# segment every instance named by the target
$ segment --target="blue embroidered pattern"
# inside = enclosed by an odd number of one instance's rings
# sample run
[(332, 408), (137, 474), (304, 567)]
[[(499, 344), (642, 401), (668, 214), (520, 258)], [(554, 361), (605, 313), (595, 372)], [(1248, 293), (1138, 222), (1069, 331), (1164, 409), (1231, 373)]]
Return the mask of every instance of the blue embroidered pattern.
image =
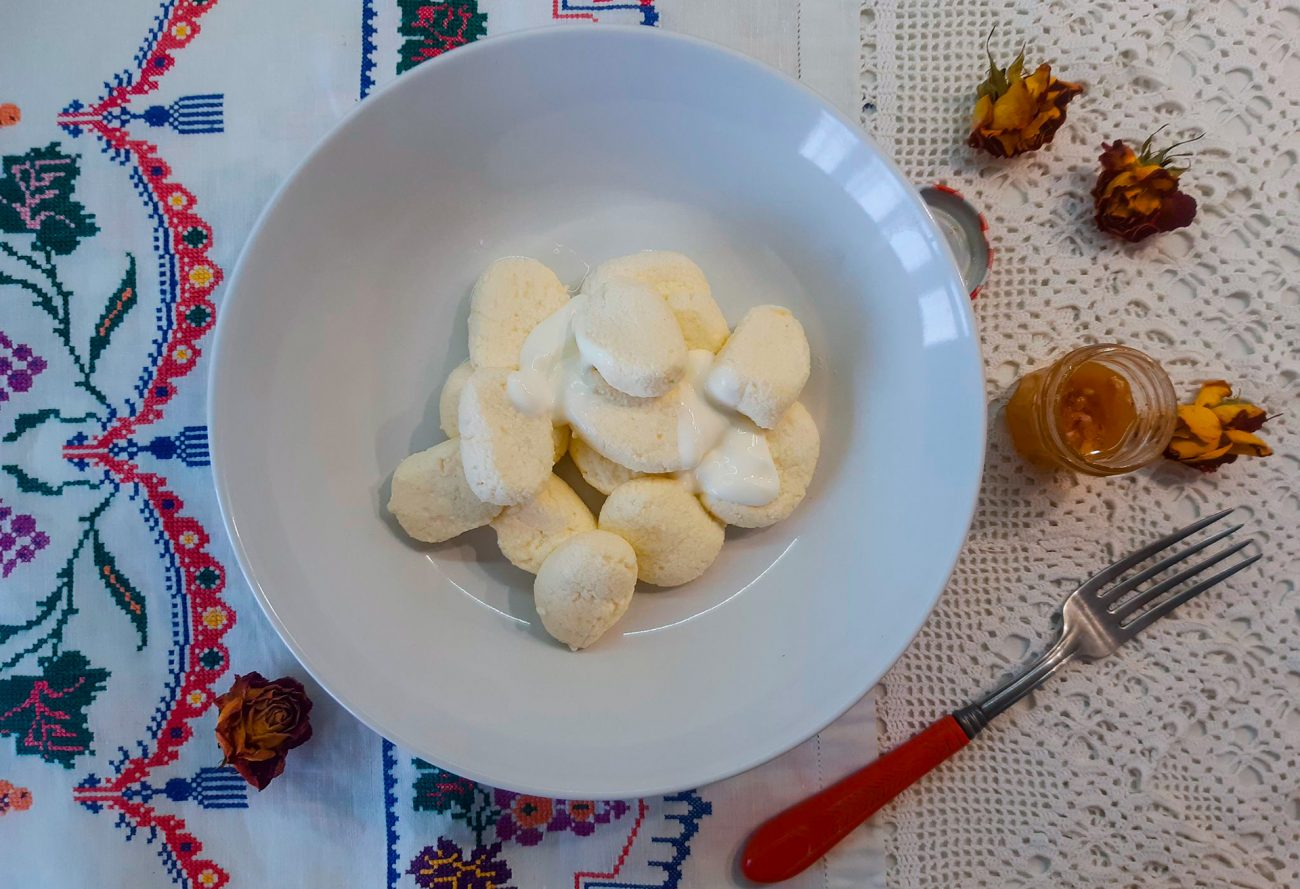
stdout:
[(377, 16), (374, 0), (361, 0), (361, 52), (359, 98), (363, 99), (367, 97), (376, 85), (373, 75), (376, 65), (374, 57), (376, 50), (376, 39), (377, 32), (374, 22)]

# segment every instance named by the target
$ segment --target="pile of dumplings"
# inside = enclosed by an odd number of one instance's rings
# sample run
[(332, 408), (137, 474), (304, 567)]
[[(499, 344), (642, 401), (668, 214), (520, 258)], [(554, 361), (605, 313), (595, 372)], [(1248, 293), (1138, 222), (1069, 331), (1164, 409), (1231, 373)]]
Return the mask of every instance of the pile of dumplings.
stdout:
[[(624, 615), (639, 581), (666, 588), (694, 581), (713, 563), (724, 543), (724, 526), (765, 527), (787, 518), (803, 500), (819, 458), (818, 428), (798, 398), (810, 373), (810, 354), (803, 328), (786, 308), (759, 305), (731, 331), (699, 266), (679, 253), (651, 251), (611, 260), (593, 270), (573, 297), (551, 269), (533, 259), (511, 256), (492, 263), (473, 287), (468, 325), (469, 360), (450, 373), (439, 398), (440, 425), (449, 440), (404, 459), (393, 474), (389, 510), (412, 539), (437, 543), (489, 524), (506, 559), (533, 575), (536, 609), (548, 633), (575, 651), (591, 645)], [(750, 437), (774, 484), (762, 498), (724, 499), (729, 488), (701, 484), (694, 472), (707, 457), (689, 443), (690, 406), (707, 397), (711, 412), (724, 412), (735, 430)], [(520, 356), (538, 325), (563, 321), (570, 340), (582, 346), (581, 395), (562, 402), (568, 409), (522, 410)], [(587, 484), (606, 497), (597, 517), (553, 468), (567, 454)]]

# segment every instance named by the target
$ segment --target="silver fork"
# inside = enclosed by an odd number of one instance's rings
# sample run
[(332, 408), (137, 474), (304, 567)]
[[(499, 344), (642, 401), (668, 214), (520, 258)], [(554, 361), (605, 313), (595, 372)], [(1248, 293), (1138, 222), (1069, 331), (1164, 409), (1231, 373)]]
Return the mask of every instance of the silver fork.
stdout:
[[(1135, 569), (1225, 518), (1234, 510), (1228, 509), (1201, 519), (1131, 553), (1086, 580), (1064, 600), (1059, 610), (1060, 628), (1055, 643), (1025, 671), (979, 701), (954, 712), (860, 770), (765, 822), (751, 835), (742, 853), (741, 868), (747, 878), (764, 884), (789, 879), (810, 866), (863, 821), (929, 771), (962, 748), (994, 718), (1040, 685), (1071, 660), (1096, 660), (1110, 654), (1166, 614), (1262, 558), (1262, 552), (1243, 553), (1255, 541), (1248, 539), (1228, 545), (1183, 568), (1183, 563), (1225, 541), (1244, 526), (1238, 524), (1194, 542), (1127, 577)], [(1214, 566), (1225, 566), (1208, 577), (1200, 577)], [(1176, 567), (1178, 572), (1143, 587)]]

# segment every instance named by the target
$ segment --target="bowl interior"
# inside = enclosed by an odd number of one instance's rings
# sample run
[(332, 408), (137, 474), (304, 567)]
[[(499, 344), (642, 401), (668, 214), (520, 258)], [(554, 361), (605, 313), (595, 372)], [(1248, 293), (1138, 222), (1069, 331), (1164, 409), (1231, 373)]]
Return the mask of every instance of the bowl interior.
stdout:
[[(919, 628), (945, 582), (968, 524), (980, 473), (984, 429), (982, 379), (968, 301), (946, 248), (913, 192), (865, 137), (804, 88), (749, 60), (693, 40), (635, 29), (549, 29), (483, 41), (421, 67), (365, 103), (317, 148), (270, 205), (246, 248), (223, 308), (212, 394), (213, 450), (222, 507), (242, 565), (261, 603), (291, 648), (326, 688), (378, 731), (448, 769), (498, 786), (559, 796), (618, 797), (685, 788), (736, 773), (797, 744), (842, 712), (881, 676)], [(772, 302), (790, 307), (807, 329), (815, 364), (804, 399), (822, 429), (822, 459), (806, 502), (789, 521), (759, 532), (729, 529), (721, 558), (701, 579), (678, 589), (639, 591), (625, 620), (593, 649), (573, 655), (542, 632), (531, 603), (531, 578), (501, 558), (489, 528), (432, 548), (407, 542), (385, 514), (389, 475), (404, 455), (440, 442), (436, 401), (444, 378), (466, 355), (467, 296), (474, 278), (491, 260), (510, 253), (538, 257), (575, 286), (590, 266), (615, 255), (651, 248), (679, 250), (700, 263), (732, 325), (751, 306)]]

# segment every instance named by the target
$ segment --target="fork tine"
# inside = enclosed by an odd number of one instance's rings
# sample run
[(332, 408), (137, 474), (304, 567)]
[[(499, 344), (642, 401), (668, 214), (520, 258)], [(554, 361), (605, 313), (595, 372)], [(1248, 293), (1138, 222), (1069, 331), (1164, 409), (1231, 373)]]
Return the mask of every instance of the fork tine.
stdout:
[(1129, 554), (1091, 577), (1080, 586), (1079, 590), (1086, 593), (1093, 592), (1121, 576), (1133, 567), (1178, 542), (1229, 515), (1235, 508), (1230, 508), (1198, 520), (1190, 525), (1155, 541)]
[(1106, 598), (1117, 598), (1135, 589), (1143, 583), (1188, 558), (1222, 540), (1245, 526), (1238, 524), (1193, 545), (1159, 562), (1117, 585), (1098, 594)]
[(1139, 616), (1123, 628), (1131, 636), (1139, 633), (1155, 621), (1214, 586), (1263, 558), (1263, 553), (1258, 553), (1179, 593)]
[(1248, 539), (1214, 555), (1145, 590), (1141, 591), (1131, 599), (1117, 606), (1112, 606), (1110, 610), (1121, 618), (1131, 614), (1203, 571), (1221, 562), (1250, 545), (1252, 541)]

